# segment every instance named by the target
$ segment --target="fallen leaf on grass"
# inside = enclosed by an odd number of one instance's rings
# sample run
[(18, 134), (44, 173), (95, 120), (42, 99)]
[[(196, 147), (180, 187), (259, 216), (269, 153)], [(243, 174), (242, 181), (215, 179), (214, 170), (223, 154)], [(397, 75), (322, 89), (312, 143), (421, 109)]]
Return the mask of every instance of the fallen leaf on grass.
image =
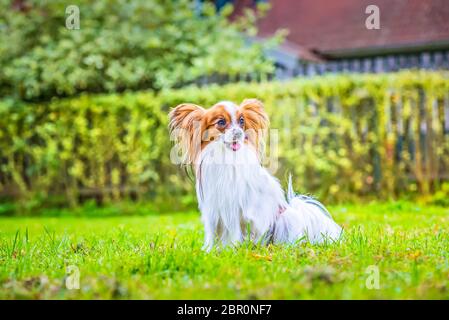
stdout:
[(270, 256), (265, 256), (253, 253), (251, 254), (255, 259), (260, 260), (262, 259), (268, 261), (272, 261), (272, 257)]

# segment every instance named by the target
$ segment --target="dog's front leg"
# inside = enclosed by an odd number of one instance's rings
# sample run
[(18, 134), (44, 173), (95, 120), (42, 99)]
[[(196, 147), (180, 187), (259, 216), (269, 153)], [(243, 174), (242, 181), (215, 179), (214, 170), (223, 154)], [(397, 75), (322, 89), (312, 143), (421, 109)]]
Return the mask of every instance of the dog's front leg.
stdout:
[(204, 235), (204, 243), (202, 247), (202, 249), (208, 252), (213, 248), (217, 229), (218, 221), (218, 219), (214, 216), (210, 214), (203, 214), (202, 221), (203, 219), (204, 230), (205, 234)]
[(222, 234), (221, 238), (223, 247), (228, 246), (226, 245), (237, 246), (244, 240), (244, 235), (242, 231), (241, 226), (239, 219), (234, 219), (231, 224)]

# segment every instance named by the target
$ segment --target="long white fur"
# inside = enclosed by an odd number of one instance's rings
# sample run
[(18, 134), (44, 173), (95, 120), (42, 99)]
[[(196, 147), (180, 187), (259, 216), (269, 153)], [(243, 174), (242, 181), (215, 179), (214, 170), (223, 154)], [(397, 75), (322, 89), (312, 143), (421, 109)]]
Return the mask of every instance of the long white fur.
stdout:
[(309, 241), (313, 243), (319, 243), (325, 241), (336, 241), (340, 236), (343, 230), (332, 219), (322, 204), (315, 200), (304, 196), (299, 196), (294, 194), (290, 178), (289, 185), (288, 200), (286, 200), (284, 192), (278, 180), (274, 177), (261, 165), (255, 149), (249, 144), (242, 143), (241, 148), (236, 152), (225, 146), (224, 139), (219, 139), (207, 145), (201, 152), (196, 168), (196, 190), (205, 230), (205, 238), (204, 249), (211, 250), (217, 240), (223, 245), (236, 244), (244, 240), (248, 228), (252, 240), (256, 242), (270, 240), (276, 243), (294, 243), (298, 241)]

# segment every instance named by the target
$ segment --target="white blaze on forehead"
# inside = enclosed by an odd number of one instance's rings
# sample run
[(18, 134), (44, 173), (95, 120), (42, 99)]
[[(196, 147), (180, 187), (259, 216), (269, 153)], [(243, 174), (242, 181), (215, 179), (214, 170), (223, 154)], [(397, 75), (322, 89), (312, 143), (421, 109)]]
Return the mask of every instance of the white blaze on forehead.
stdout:
[(219, 104), (224, 106), (226, 111), (228, 112), (231, 118), (231, 122), (235, 124), (237, 123), (237, 114), (238, 106), (232, 102), (230, 101), (223, 101), (219, 102)]

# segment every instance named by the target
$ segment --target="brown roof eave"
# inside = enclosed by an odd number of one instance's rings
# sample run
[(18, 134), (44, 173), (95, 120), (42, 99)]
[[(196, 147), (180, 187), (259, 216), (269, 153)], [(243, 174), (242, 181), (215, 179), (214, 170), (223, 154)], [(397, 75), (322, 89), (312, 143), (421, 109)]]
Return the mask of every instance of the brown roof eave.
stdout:
[(400, 54), (415, 53), (425, 51), (445, 50), (449, 50), (449, 39), (446, 40), (436, 41), (431, 42), (411, 43), (394, 45), (390, 45), (378, 46), (354, 48), (331, 50), (323, 50), (319, 52), (322, 56), (328, 59), (354, 58), (361, 57), (394, 54)]

